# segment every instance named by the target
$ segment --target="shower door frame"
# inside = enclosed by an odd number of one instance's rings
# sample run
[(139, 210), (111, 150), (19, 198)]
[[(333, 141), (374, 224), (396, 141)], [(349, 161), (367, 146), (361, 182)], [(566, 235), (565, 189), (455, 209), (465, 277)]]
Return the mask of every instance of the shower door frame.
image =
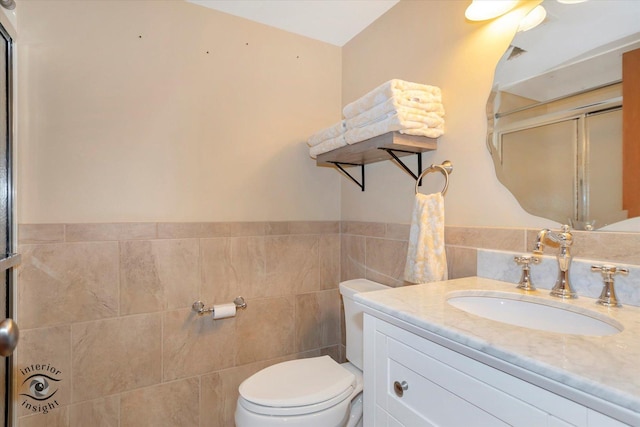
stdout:
[[(1, 302), (6, 308), (6, 317), (16, 319), (17, 315), (16, 311), (17, 299), (16, 291), (17, 273), (15, 267), (16, 263), (19, 263), (20, 257), (15, 255), (17, 248), (17, 233), (16, 190), (15, 186), (16, 178), (15, 167), (16, 163), (15, 144), (15, 114), (16, 110), (15, 97), (15, 29), (4, 19), (0, 19), (0, 42), (5, 44), (6, 50), (4, 56), (6, 63), (2, 64), (5, 70), (5, 81), (1, 82), (6, 87), (6, 101), (2, 108), (6, 110), (6, 134), (1, 136), (3, 140), (1, 144), (6, 145), (6, 167), (7, 217), (5, 225), (0, 223), (0, 227), (6, 227), (6, 241), (4, 242), (5, 250), (0, 250), (0, 263), (3, 267), (0, 274), (4, 275), (4, 286), (6, 286), (6, 295), (5, 300)], [(17, 350), (10, 356), (2, 359), (5, 371), (5, 380), (2, 386), (5, 390), (4, 412), (2, 416), (2, 427), (7, 427), (16, 425), (17, 420), (15, 408), (16, 384), (13, 370), (17, 354)]]

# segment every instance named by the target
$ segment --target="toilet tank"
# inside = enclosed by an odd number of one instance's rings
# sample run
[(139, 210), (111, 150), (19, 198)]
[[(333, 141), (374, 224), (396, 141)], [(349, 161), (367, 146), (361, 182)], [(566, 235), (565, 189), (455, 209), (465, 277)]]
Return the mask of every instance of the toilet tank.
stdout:
[(356, 293), (367, 292), (386, 289), (390, 287), (365, 279), (354, 279), (340, 283), (340, 293), (342, 294), (345, 314), (346, 346), (346, 356), (349, 361), (361, 370), (363, 369), (363, 312), (356, 305), (353, 299)]

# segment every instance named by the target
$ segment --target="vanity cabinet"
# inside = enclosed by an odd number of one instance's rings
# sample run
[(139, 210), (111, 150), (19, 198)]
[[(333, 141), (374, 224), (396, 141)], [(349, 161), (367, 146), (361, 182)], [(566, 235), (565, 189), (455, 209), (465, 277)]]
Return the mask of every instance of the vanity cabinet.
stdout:
[(627, 425), (566, 398), (523, 380), (438, 343), (394, 325), (370, 314), (365, 314), (364, 325), (364, 350), (365, 394), (364, 427), (472, 426), (477, 427), (491, 426), (562, 427), (571, 426), (614, 427)]

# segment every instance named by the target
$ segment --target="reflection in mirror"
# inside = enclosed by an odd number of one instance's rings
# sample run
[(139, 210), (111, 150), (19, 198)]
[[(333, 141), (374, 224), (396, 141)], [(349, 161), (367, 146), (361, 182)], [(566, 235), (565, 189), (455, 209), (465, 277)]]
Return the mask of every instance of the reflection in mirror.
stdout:
[(514, 195), (524, 209), (530, 213), (562, 223), (569, 223), (576, 229), (595, 229), (640, 215), (640, 128), (637, 124), (640, 110), (640, 36), (640, 2), (632, 0), (622, 1), (592, 1), (576, 4), (564, 4), (554, 0), (545, 0), (542, 5), (547, 9), (547, 18), (539, 27), (517, 34), (496, 69), (493, 89), (487, 105), (488, 127), (487, 146), (492, 156), (498, 178)]

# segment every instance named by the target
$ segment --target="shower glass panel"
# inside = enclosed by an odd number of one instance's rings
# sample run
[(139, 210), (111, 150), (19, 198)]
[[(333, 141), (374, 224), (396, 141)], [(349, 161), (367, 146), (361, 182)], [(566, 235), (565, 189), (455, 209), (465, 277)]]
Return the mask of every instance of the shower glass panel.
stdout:
[(588, 193), (589, 197), (588, 209), (585, 215), (585, 219), (597, 219), (598, 227), (628, 219), (628, 212), (623, 209), (623, 203), (622, 164), (623, 158), (622, 135), (622, 109), (615, 109), (588, 115), (586, 119), (587, 123), (586, 130), (589, 151), (587, 159), (587, 171), (589, 189)]
[(623, 156), (622, 133), (622, 109), (618, 102), (610, 102), (611, 106), (599, 109), (588, 106), (578, 111), (563, 112), (559, 115), (549, 114), (512, 123), (510, 128), (498, 133), (499, 159), (495, 162), (497, 175), (528, 213), (551, 219), (579, 230), (588, 230), (598, 228), (627, 219), (629, 214), (623, 207), (623, 193), (622, 164)]
[[(0, 321), (12, 317), (13, 269), (14, 264), (11, 260), (11, 255), (14, 251), (13, 242), (13, 199), (12, 166), (12, 99), (11, 95), (12, 81), (12, 39), (0, 24), (0, 168), (0, 274), (4, 283), (0, 286)], [(11, 425), (12, 412), (11, 407), (12, 398), (11, 377), (13, 362), (13, 357), (7, 354), (7, 357), (0, 357), (0, 403), (2, 407), (2, 414), (0, 426), (6, 427)], [(4, 322), (0, 330), (0, 341), (4, 340), (7, 336)]]
[(576, 209), (577, 189), (575, 184), (577, 171), (575, 162), (578, 136), (578, 120), (569, 120), (501, 134), (501, 166), (507, 179), (505, 185), (516, 197), (525, 210), (535, 215), (548, 217), (562, 223), (566, 223), (576, 217)]

